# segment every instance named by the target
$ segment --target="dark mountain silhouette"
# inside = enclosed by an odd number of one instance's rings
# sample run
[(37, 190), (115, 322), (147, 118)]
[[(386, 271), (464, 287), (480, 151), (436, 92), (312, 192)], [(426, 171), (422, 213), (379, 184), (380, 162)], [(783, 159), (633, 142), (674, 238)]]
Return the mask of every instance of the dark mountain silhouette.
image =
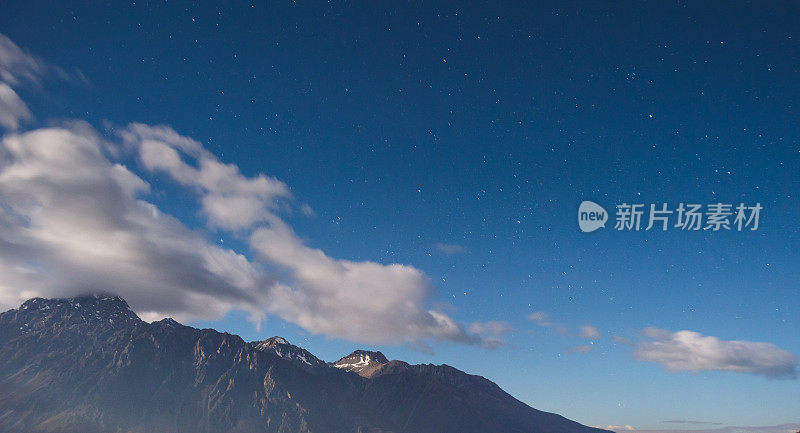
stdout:
[(265, 341), (248, 343), (234, 335), (184, 326), (170, 319), (149, 323), (140, 320), (122, 298), (96, 295), (64, 299), (31, 299), (18, 308), (0, 314), (0, 431), (33, 433), (172, 432), (387, 433), (599, 433), (604, 431), (587, 427), (557, 415), (536, 410), (510, 396), (489, 380), (443, 365), (412, 365), (399, 361), (389, 361), (379, 352), (358, 351), (330, 365), (278, 336)]

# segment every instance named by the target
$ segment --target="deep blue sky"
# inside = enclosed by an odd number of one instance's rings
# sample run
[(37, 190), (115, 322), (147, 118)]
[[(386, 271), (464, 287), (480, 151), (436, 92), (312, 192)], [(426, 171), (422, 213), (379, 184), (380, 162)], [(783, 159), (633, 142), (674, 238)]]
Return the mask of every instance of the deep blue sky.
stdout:
[[(765, 425), (796, 421), (800, 398), (798, 381), (727, 372), (669, 373), (662, 366), (633, 360), (630, 347), (612, 342), (613, 335), (636, 340), (644, 327), (694, 331), (721, 339), (766, 342), (800, 355), (800, 234), (798, 230), (800, 174), (800, 31), (800, 6), (791, 2), (578, 2), (525, 4), (500, 2), (389, 4), (305, 2), (197, 4), (174, 2), (4, 2), (0, 8), (0, 31), (20, 46), (67, 70), (80, 70), (88, 83), (52, 83), (19, 91), (38, 119), (81, 118), (102, 129), (103, 122), (165, 124), (202, 142), (223, 161), (237, 164), (246, 175), (269, 174), (287, 183), (297, 198), (315, 208), (314, 218), (288, 218), (299, 235), (334, 258), (410, 264), (426, 272), (436, 291), (435, 302), (451, 304), (452, 316), (464, 321), (506, 320), (514, 329), (507, 347), (492, 351), (446, 343), (435, 344), (433, 356), (403, 347), (380, 347), (390, 358), (448, 364), (490, 378), (527, 404), (591, 424), (630, 424), (640, 428), (668, 428), (664, 420), (685, 419), (736, 425)], [(609, 209), (620, 203), (762, 203), (761, 225), (756, 232), (614, 232), (610, 227), (588, 235), (578, 230), (575, 213), (581, 200), (594, 200)], [(272, 317), (259, 334), (239, 314), (209, 325), (255, 339), (279, 334), (330, 361), (359, 345), (314, 335)], [(585, 339), (562, 335), (525, 318), (538, 310), (572, 330), (589, 323), (602, 332), (591, 353), (570, 353), (567, 348), (586, 343)], [(155, 183), (154, 202), (189, 225), (201, 226), (193, 201)], [(464, 246), (464, 254), (445, 255), (435, 249), (437, 242)]]

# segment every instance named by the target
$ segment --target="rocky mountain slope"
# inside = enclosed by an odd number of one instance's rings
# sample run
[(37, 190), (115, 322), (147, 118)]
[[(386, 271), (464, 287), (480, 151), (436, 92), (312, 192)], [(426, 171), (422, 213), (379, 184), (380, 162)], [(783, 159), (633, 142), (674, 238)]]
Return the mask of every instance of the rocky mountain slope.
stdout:
[(489, 380), (443, 365), (412, 365), (399, 361), (389, 361), (379, 352), (358, 351), (330, 365), (278, 336), (261, 342), (246, 342), (236, 335), (184, 326), (170, 319), (149, 323), (140, 320), (121, 298), (95, 295), (66, 299), (31, 299), (18, 308), (0, 314), (0, 432), (41, 432), (84, 433), (103, 432), (176, 432), (377, 433), (598, 433), (604, 431), (587, 427), (557, 415), (536, 410), (510, 396)]

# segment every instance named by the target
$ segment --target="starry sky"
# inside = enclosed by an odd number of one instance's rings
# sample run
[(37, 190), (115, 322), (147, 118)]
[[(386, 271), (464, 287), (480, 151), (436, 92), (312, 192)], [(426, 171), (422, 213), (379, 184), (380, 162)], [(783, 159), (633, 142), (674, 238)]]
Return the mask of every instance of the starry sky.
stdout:
[[(269, 312), (257, 328), (243, 308), (226, 308), (218, 318), (189, 318), (190, 324), (225, 330), (252, 340), (280, 335), (331, 362), (357, 348), (380, 349), (391, 359), (451, 365), (487, 377), (524, 402), (587, 424), (656, 431), (737, 426), (765, 426), (799, 422), (800, 385), (796, 377), (800, 340), (800, 200), (800, 101), (800, 6), (795, 2), (538, 2), (534, 4), (496, 2), (373, 4), (369, 2), (227, 2), (223, 5), (167, 1), (95, 2), (2, 0), (0, 32), (27, 53), (54, 67), (41, 78), (12, 86), (32, 114), (8, 136), (78, 118), (109, 138), (130, 132), (142, 143), (153, 135), (134, 133), (127, 124), (165, 125), (203, 145), (211, 158), (236, 167), (246, 179), (263, 174), (291, 189), (291, 203), (267, 208), (293, 231), (287, 246), (306, 245), (347, 263), (401, 264), (424, 273), (427, 293), (420, 302), (461, 324), (465, 332), (388, 340), (346, 333)], [(720, 203), (763, 205), (757, 231), (614, 231), (614, 207), (621, 203)], [(151, 185), (144, 199), (217, 247), (233, 249), (254, 262), (260, 250), (271, 267), (283, 265), (272, 251), (263, 252), (240, 229), (207, 223), (196, 198), (165, 171), (150, 170), (124, 154), (117, 158)], [(584, 200), (594, 201), (613, 214), (605, 228), (589, 234), (578, 230), (577, 207)]]

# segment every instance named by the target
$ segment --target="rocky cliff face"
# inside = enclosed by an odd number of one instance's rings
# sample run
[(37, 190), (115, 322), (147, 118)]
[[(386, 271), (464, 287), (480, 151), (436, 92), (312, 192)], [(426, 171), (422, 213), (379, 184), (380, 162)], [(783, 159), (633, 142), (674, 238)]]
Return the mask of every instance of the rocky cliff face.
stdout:
[(105, 296), (87, 296), (70, 299), (31, 299), (17, 309), (0, 314), (0, 432), (193, 432), (368, 433), (529, 432), (594, 433), (601, 432), (553, 414), (538, 411), (514, 399), (490, 381), (447, 366), (411, 365), (398, 361), (389, 361), (379, 352), (358, 351), (330, 365), (279, 337), (249, 344), (236, 335), (184, 326), (170, 319), (150, 323), (142, 322), (121, 298)]

